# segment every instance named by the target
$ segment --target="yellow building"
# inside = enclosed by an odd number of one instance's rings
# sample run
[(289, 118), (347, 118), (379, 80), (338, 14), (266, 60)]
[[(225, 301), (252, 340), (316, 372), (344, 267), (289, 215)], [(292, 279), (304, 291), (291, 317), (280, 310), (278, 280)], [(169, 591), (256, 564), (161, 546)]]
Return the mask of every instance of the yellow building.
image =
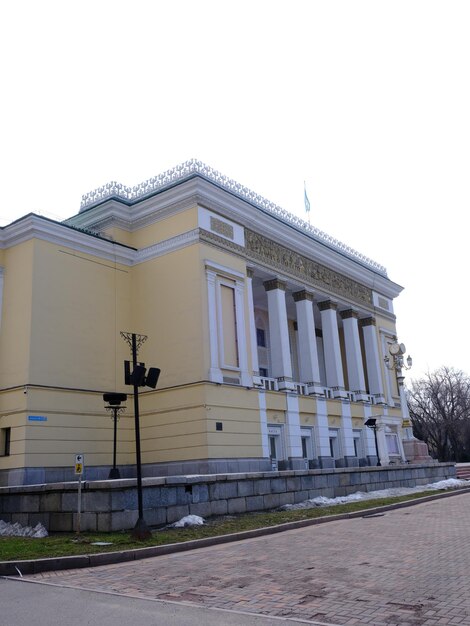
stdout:
[[(62, 224), (30, 213), (1, 230), (0, 271), (1, 320), (0, 333), (0, 485), (27, 484), (72, 479), (75, 454), (84, 454), (87, 479), (106, 478), (112, 461), (113, 425), (102, 398), (104, 392), (133, 392), (124, 382), (124, 361), (130, 359), (129, 347), (119, 332), (135, 332), (149, 337), (140, 347), (139, 360), (162, 370), (157, 389), (140, 393), (143, 475), (252, 471), (287, 468), (344, 467), (378, 463), (373, 431), (363, 425), (370, 416), (377, 420), (378, 453), (382, 464), (404, 460), (402, 422), (408, 416), (396, 375), (383, 362), (396, 338), (393, 300), (401, 291), (381, 266), (198, 161), (189, 161), (132, 189), (114, 182), (84, 196), (80, 212)], [(117, 460), (122, 476), (134, 476), (135, 448), (132, 396), (118, 426)]]

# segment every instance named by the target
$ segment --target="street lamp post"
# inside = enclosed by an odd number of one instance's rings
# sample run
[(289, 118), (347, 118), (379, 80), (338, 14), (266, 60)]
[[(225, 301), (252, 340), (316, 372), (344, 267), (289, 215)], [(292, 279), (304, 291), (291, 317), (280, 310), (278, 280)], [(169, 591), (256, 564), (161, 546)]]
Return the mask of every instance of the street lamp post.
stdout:
[(141, 457), (140, 426), (139, 403), (139, 387), (142, 386), (156, 387), (160, 371), (158, 368), (149, 368), (147, 375), (144, 364), (138, 364), (137, 359), (137, 354), (140, 347), (146, 340), (147, 336), (134, 333), (120, 332), (121, 337), (127, 342), (131, 349), (132, 361), (132, 373), (130, 373), (129, 363), (125, 361), (125, 383), (133, 386), (134, 398), (135, 433), (136, 445), (136, 462), (137, 484), (138, 508), (138, 519), (131, 535), (138, 540), (145, 540), (151, 536), (151, 532), (144, 519), (143, 512), (143, 499), (142, 480)]
[(395, 341), (389, 347), (389, 351), (391, 358), (388, 355), (383, 358), (387, 369), (395, 372), (396, 381), (400, 398), (401, 408), (406, 439), (413, 439), (412, 429), (410, 425), (410, 418), (404, 382), (405, 377), (402, 370), (410, 370), (413, 363), (412, 358), (409, 354), (405, 361), (406, 346), (402, 343), (398, 343), (395, 337)]
[(118, 415), (125, 410), (126, 407), (121, 406), (121, 402), (126, 401), (128, 395), (119, 393), (105, 393), (103, 396), (103, 400), (109, 404), (105, 408), (106, 410), (113, 413), (113, 417), (112, 418), (114, 423), (113, 434), (114, 434), (113, 441), (113, 466), (110, 471), (109, 475), (109, 479), (120, 479), (120, 472), (116, 465), (117, 455), (117, 427)]
[(374, 434), (375, 444), (377, 459), (377, 466), (382, 466), (381, 462), (378, 448), (377, 435), (377, 419), (373, 417), (371, 417), (366, 420), (365, 425), (366, 426), (373, 430)]

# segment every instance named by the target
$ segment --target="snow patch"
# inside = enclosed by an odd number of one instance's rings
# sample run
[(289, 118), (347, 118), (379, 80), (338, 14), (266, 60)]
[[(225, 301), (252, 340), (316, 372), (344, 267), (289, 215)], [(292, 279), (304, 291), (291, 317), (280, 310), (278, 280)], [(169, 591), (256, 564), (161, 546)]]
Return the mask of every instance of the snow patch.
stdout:
[(39, 522), (34, 528), (29, 526), (23, 527), (18, 523), (8, 523), (0, 519), (0, 536), (15, 536), (19, 537), (42, 538), (47, 537), (48, 533), (45, 527)]
[(337, 505), (352, 502), (364, 500), (370, 500), (388, 497), (407, 495), (420, 492), (434, 490), (453, 489), (465, 486), (468, 486), (468, 481), (451, 478), (434, 483), (406, 488), (395, 488), (366, 492), (356, 492), (347, 496), (343, 496), (332, 498), (321, 496), (295, 504), (286, 504), (279, 508), (282, 510), (294, 510)]
[(179, 528), (194, 526), (203, 525), (205, 521), (204, 518), (197, 515), (189, 515), (182, 518), (176, 522), (170, 525), (170, 527)]

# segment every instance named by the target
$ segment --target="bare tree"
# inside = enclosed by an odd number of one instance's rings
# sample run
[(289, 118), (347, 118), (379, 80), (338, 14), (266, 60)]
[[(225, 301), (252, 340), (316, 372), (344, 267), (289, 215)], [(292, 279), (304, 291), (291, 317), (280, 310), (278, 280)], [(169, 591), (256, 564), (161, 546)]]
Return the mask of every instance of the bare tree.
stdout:
[(462, 461), (470, 459), (470, 378), (460, 370), (456, 370), (450, 367), (444, 366), (431, 373), (428, 372), (424, 378), (412, 381), (411, 387), (408, 391), (408, 402), (414, 435), (427, 443), (431, 453), (441, 461)]

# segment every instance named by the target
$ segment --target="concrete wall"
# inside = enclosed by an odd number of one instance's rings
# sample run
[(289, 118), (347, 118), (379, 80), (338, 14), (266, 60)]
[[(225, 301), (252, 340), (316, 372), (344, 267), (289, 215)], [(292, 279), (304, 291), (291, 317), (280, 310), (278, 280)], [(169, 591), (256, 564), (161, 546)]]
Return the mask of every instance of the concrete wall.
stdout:
[[(171, 523), (188, 514), (194, 514), (206, 517), (273, 509), (285, 504), (293, 504), (318, 496), (334, 497), (347, 495), (359, 491), (370, 491), (395, 487), (411, 487), (455, 477), (455, 465), (450, 463), (424, 465), (384, 467), (299, 471), (148, 478), (143, 480), (144, 519), (151, 527)], [(77, 495), (77, 483), (57, 483), (42, 485), (0, 488), (0, 520), (27, 525), (34, 525), (40, 522), (51, 532), (74, 531), (76, 527)], [(84, 483), (82, 491), (82, 507), (81, 530), (86, 531), (113, 531), (133, 528), (137, 519), (137, 504), (136, 481), (132, 479)]]

